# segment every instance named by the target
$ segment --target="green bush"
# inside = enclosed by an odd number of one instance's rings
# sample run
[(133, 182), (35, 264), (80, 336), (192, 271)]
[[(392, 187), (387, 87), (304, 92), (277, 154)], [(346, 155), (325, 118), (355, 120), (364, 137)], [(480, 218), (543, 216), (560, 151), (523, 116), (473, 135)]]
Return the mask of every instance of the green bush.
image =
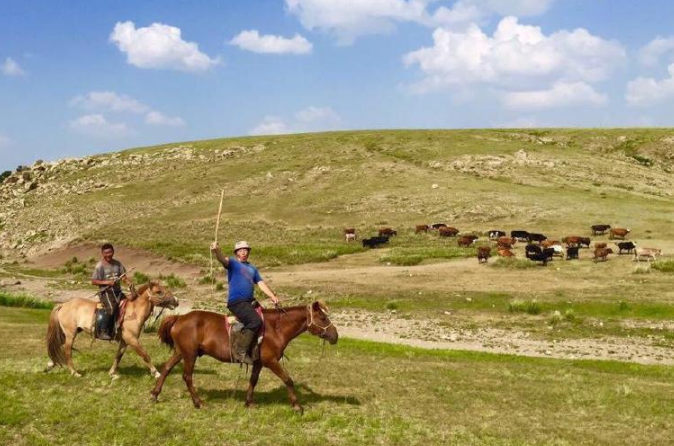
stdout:
[(185, 281), (181, 278), (172, 273), (168, 276), (160, 275), (159, 278), (160, 280), (164, 281), (169, 288), (185, 288), (187, 285)]
[(523, 312), (534, 315), (540, 314), (541, 310), (539, 303), (535, 299), (531, 301), (527, 301), (522, 299), (512, 299), (508, 304), (508, 310), (511, 312)]
[(202, 285), (206, 285), (208, 284), (212, 285), (217, 283), (217, 281), (215, 277), (210, 275), (206, 275), (199, 279), (198, 283)]
[(674, 259), (669, 259), (667, 260), (660, 260), (653, 262), (651, 266), (652, 268), (661, 272), (668, 273), (674, 273)]
[(144, 284), (149, 282), (150, 280), (150, 276), (139, 271), (135, 271), (133, 275), (133, 282), (136, 284)]

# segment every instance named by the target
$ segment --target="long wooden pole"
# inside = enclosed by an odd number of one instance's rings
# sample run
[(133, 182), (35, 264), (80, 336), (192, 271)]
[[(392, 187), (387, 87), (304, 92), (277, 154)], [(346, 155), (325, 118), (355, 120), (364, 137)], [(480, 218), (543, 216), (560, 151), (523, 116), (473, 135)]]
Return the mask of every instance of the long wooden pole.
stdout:
[[(214, 240), (217, 244), (218, 239), (219, 225), (222, 208), (223, 204), (224, 196), (225, 189), (222, 189), (220, 202), (216, 221), (216, 225), (215, 229)], [(210, 274), (212, 278), (214, 277), (213, 272), (213, 259), (212, 250), (210, 253)]]

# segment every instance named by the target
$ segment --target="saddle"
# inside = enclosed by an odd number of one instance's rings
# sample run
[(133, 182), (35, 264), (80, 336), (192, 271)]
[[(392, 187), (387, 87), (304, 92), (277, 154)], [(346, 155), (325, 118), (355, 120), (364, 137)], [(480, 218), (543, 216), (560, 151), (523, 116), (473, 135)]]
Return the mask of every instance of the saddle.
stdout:
[(110, 312), (104, 303), (98, 303), (94, 311), (95, 318), (94, 334), (95, 338), (102, 340), (115, 340), (120, 331), (125, 314), (127, 299), (122, 299), (118, 306), (117, 311)]
[[(235, 344), (238, 336), (240, 336), (241, 332), (245, 325), (237, 319), (234, 315), (227, 315), (225, 318), (225, 322), (226, 328), (229, 338), (230, 347)], [(251, 359), (256, 360), (260, 357), (260, 346), (264, 338), (265, 328), (265, 322), (263, 312), (263, 308), (258, 305), (255, 309), (262, 321), (262, 326), (257, 334), (257, 342), (254, 344), (249, 353)]]

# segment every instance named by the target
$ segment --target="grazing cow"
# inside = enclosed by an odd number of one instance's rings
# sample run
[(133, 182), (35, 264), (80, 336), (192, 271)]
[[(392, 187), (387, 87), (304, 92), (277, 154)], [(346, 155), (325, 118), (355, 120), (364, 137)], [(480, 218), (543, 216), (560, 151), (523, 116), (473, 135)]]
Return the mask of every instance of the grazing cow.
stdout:
[(499, 256), (504, 257), (513, 257), (516, 255), (509, 249), (503, 248), (499, 248), (498, 251)]
[(579, 259), (579, 247), (575, 246), (576, 247), (567, 247), (566, 254), (566, 260)]
[(507, 235), (505, 231), (497, 230), (491, 230), (489, 231), (488, 232), (490, 241), (491, 240), (496, 240)]
[(555, 256), (559, 257), (563, 259), (564, 257), (564, 250), (561, 244), (556, 244), (543, 248), (546, 249), (552, 249), (553, 251), (553, 256)]
[(424, 225), (416, 225), (415, 229), (415, 233), (427, 232), (430, 230), (430, 226), (426, 224), (422, 224)]
[(497, 246), (501, 248), (511, 249), (516, 243), (518, 241), (514, 238), (508, 237), (499, 237), (497, 241)]
[(543, 255), (547, 256), (548, 259), (552, 260), (553, 256), (554, 257), (556, 250), (553, 248), (543, 248), (542, 253)]
[(550, 240), (548, 239), (543, 241), (539, 244), (543, 247), (551, 247), (555, 245), (561, 245), (561, 242), (557, 240)]
[(438, 231), (439, 231), (439, 235), (445, 237), (453, 237), (457, 235), (460, 231), (456, 228), (450, 227), (440, 227)]
[(469, 247), (474, 241), (474, 239), (468, 236), (460, 236), (457, 241), (457, 245), (460, 247)]
[(354, 233), (346, 233), (345, 236), (346, 243), (347, 242), (355, 241), (356, 239), (356, 234)]
[(395, 236), (397, 235), (397, 231), (396, 231), (391, 228), (385, 227), (387, 228), (380, 228), (378, 232), (378, 233), (380, 237), (384, 236), (388, 237)]
[(545, 235), (538, 233), (529, 233), (527, 240), (530, 243), (536, 242), (540, 244), (542, 242), (548, 239)]
[(547, 264), (549, 257), (548, 255), (540, 250), (540, 247), (533, 245), (534, 246), (539, 249), (539, 252), (532, 251), (528, 251), (526, 254), (527, 259), (534, 261), (541, 261), (543, 266), (547, 266)]
[(619, 249), (619, 255), (623, 253), (623, 251), (626, 251), (629, 255), (636, 247), (636, 242), (632, 242), (631, 241), (627, 242), (621, 242), (615, 243)]
[(568, 246), (580, 246), (581, 242), (581, 237), (577, 236), (568, 236), (562, 238), (562, 243), (564, 243)]
[(627, 236), (631, 231), (630, 229), (626, 228), (611, 228), (610, 231), (609, 235), (609, 239), (613, 239), (618, 238), (625, 240)]
[(527, 231), (519, 230), (515, 230), (511, 231), (511, 237), (519, 241), (523, 241), (524, 242), (528, 241), (529, 234)]
[(601, 235), (605, 234), (607, 230), (611, 229), (611, 225), (599, 224), (601, 225), (592, 225), (591, 227), (593, 235)]
[(479, 237), (478, 235), (471, 234), (467, 234), (465, 235), (461, 235), (461, 237), (469, 238), (470, 239), (474, 241), (480, 238)]
[(606, 261), (609, 254), (613, 253), (612, 249), (610, 248), (596, 248), (594, 252), (594, 258), (593, 258), (595, 262), (602, 261)]
[(662, 255), (662, 250), (653, 248), (644, 248), (638, 247), (634, 249), (634, 261), (639, 262), (641, 257), (647, 257), (647, 261), (653, 260), (653, 261), (657, 260), (657, 257)]
[(578, 243), (580, 247), (584, 247), (589, 248), (591, 243), (591, 239), (588, 237), (579, 237), (579, 243)]
[(525, 248), (525, 253), (527, 257), (531, 254), (540, 254), (542, 253), (542, 249), (539, 245), (528, 244)]
[(437, 230), (443, 227), (447, 227), (448, 226), (444, 223), (435, 223), (430, 226), (434, 229)]
[(362, 246), (365, 247), (372, 248), (376, 248), (381, 245), (389, 242), (389, 237), (380, 236), (378, 237), (372, 237), (368, 239), (363, 239), (362, 242)]
[(595, 249), (600, 248), (605, 248), (607, 247), (607, 243), (603, 242), (596, 242), (594, 245)]
[(491, 248), (487, 246), (482, 246), (478, 247), (477, 255), (478, 261), (480, 263), (487, 263), (488, 259), (491, 255)]

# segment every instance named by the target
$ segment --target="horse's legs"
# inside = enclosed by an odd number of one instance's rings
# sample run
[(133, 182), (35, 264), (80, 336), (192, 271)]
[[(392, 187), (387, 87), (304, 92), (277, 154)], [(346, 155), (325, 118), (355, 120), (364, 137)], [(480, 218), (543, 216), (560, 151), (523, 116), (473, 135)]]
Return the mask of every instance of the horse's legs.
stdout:
[(138, 339), (134, 338), (130, 338), (127, 342), (137, 353), (142, 358), (149, 369), (151, 374), (155, 378), (159, 378), (160, 374), (151, 362), (151, 358), (148, 354), (140, 344)]
[(289, 394), (290, 402), (294, 410), (302, 414), (303, 409), (297, 400), (297, 397), (295, 392), (294, 383), (292, 379), (283, 368), (277, 360), (265, 365), (267, 367), (275, 374), (281, 379), (286, 386)]
[(262, 366), (261, 362), (258, 361), (254, 363), (252, 370), (246, 397), (246, 404), (245, 402), (246, 407), (251, 407), (253, 404), (253, 393), (256, 385), (257, 385)]
[(156, 401), (158, 396), (161, 392), (164, 383), (168, 375), (171, 371), (173, 367), (179, 363), (183, 358), (180, 353), (176, 352), (169, 360), (165, 365), (158, 380), (157, 381), (155, 387), (151, 392), (153, 396), (153, 400)]
[(72, 357), (72, 350), (74, 341), (77, 333), (66, 333), (65, 344), (65, 355), (68, 368), (70, 372), (73, 376), (80, 377), (82, 374), (78, 373), (74, 367)]
[(203, 406), (203, 402), (201, 401), (196, 392), (193, 385), (193, 374), (195, 363), (197, 358), (195, 353), (193, 352), (189, 355), (184, 355), (184, 367), (183, 378), (187, 386), (193, 401), (193, 403), (196, 408), (200, 408)]
[(109, 371), (109, 375), (114, 379), (118, 378), (117, 369), (122, 358), (126, 350), (127, 346), (126, 342), (122, 339), (119, 344), (118, 350), (114, 361), (110, 370)]

